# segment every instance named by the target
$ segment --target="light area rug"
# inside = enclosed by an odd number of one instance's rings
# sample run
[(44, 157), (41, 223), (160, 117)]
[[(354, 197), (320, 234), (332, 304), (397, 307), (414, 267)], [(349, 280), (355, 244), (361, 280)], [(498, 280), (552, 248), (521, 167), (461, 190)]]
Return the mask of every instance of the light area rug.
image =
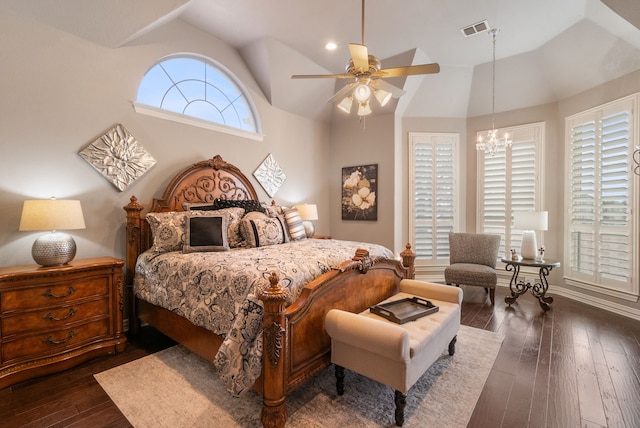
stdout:
[[(137, 428), (157, 427), (260, 427), (261, 396), (252, 390), (237, 399), (229, 395), (219, 381), (211, 363), (178, 345), (95, 375), (96, 379), (133, 426)], [(493, 332), (462, 326), (459, 332), (455, 355), (451, 357), (445, 352), (408, 392), (404, 427), (466, 427), (501, 346), (503, 337)], [(391, 388), (346, 370), (344, 396), (338, 396), (336, 392), (334, 369), (331, 365), (286, 397), (289, 416), (286, 427), (302, 427), (307, 428), (356, 426), (361, 427), (394, 427), (394, 394)]]

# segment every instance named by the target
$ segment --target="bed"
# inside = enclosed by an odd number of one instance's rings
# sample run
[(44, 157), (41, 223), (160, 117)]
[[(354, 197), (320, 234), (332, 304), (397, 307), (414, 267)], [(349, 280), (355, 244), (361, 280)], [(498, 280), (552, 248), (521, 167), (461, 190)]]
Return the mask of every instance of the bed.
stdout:
[[(248, 201), (259, 199), (250, 181), (240, 170), (218, 156), (192, 165), (181, 171), (170, 180), (161, 198), (153, 200), (147, 213), (143, 215), (144, 207), (134, 195), (126, 207), (126, 277), (131, 335), (137, 335), (141, 321), (148, 324), (210, 361), (220, 370), (231, 359), (239, 359), (232, 354), (239, 349), (243, 356), (239, 364), (253, 369), (253, 376), (242, 380), (263, 395), (262, 424), (271, 427), (284, 426), (287, 418), (286, 394), (330, 363), (330, 340), (323, 327), (325, 313), (333, 308), (359, 312), (397, 293), (400, 280), (413, 277), (415, 255), (408, 246), (401, 254), (401, 261), (372, 244), (310, 239), (251, 249), (242, 249), (220, 252), (196, 252), (188, 254), (178, 251), (159, 254), (155, 249), (151, 224), (158, 215), (180, 215), (189, 205), (206, 204), (221, 200)], [(176, 307), (165, 308), (162, 299), (154, 294), (190, 294), (194, 288), (183, 279), (176, 280), (178, 292), (162, 291), (176, 271), (192, 272), (197, 269), (192, 259), (206, 260), (206, 270), (198, 270), (198, 278), (209, 277), (208, 283), (227, 294), (225, 282), (231, 271), (240, 269), (245, 254), (260, 249), (259, 261), (255, 263), (262, 270), (246, 281), (251, 285), (241, 304), (235, 304), (245, 310), (234, 315), (224, 313), (217, 318), (242, 319), (242, 325), (252, 325), (251, 331), (259, 337), (229, 347), (230, 338), (237, 336), (250, 337), (252, 333), (239, 333), (237, 328), (214, 328), (201, 320), (202, 316), (189, 317), (185, 300)], [(295, 268), (298, 264), (291, 254), (302, 255), (309, 251), (318, 251), (334, 258), (319, 257), (309, 268)], [(226, 380), (232, 385), (238, 385), (240, 376), (235, 373), (235, 378)], [(235, 389), (227, 387), (231, 394), (243, 392), (242, 386)], [(154, 277), (153, 273), (165, 271), (164, 275)], [(249, 342), (254, 349), (247, 351)], [(205, 306), (212, 306), (208, 300)]]

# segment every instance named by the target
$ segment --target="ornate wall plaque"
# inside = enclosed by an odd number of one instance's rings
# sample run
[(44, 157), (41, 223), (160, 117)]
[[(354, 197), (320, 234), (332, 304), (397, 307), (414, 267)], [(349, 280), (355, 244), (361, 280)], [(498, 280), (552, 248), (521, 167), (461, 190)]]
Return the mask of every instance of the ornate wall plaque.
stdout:
[(275, 159), (272, 154), (270, 154), (254, 172), (254, 176), (269, 196), (269, 197), (273, 197), (279, 188), (284, 182), (286, 180), (286, 176)]
[(135, 137), (126, 130), (123, 125), (117, 124), (103, 135), (81, 151), (78, 154), (122, 192), (125, 189), (156, 164), (156, 160), (136, 141)]

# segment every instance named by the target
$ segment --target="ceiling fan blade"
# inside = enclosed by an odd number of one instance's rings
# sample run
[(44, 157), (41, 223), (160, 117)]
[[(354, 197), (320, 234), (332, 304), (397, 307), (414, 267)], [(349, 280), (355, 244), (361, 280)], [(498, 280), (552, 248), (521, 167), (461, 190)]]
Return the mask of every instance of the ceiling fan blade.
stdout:
[(386, 78), (389, 77), (394, 77), (414, 75), (439, 73), (440, 69), (440, 65), (436, 63), (426, 64), (393, 68), (383, 69), (374, 74), (374, 76)]
[(368, 50), (366, 46), (358, 44), (350, 43), (349, 48), (354, 66), (355, 70), (359, 72), (367, 72), (369, 69)]
[(372, 80), (370, 85), (375, 89), (380, 89), (391, 93), (393, 98), (399, 98), (407, 92), (383, 80), (378, 78)]
[(346, 85), (333, 95), (327, 102), (335, 102), (347, 96), (347, 95), (353, 88), (355, 84), (355, 82), (353, 82)]
[(316, 78), (353, 78), (355, 77), (351, 74), (347, 74), (343, 73), (344, 74), (332, 74), (300, 75), (292, 75), (291, 78), (294, 79)]

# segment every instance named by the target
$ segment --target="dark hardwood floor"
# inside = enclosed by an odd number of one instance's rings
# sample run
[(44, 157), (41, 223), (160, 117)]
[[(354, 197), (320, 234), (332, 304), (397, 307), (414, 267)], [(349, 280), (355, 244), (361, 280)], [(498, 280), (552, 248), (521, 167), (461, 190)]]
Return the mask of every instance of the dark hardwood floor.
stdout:
[[(504, 302), (507, 289), (496, 289), (496, 305), (492, 308), (485, 293), (481, 288), (464, 287), (465, 295), (462, 311), (462, 324), (501, 333), (505, 337), (502, 347), (471, 418), (468, 427), (640, 427), (640, 322), (612, 314), (556, 295), (551, 311), (544, 313), (530, 294), (522, 295), (510, 309)], [(148, 329), (140, 342), (130, 342), (126, 352), (114, 356), (100, 358), (60, 373), (20, 383), (0, 391), (0, 427), (127, 427), (131, 426), (94, 379), (93, 374), (136, 359), (172, 345), (171, 341)]]

